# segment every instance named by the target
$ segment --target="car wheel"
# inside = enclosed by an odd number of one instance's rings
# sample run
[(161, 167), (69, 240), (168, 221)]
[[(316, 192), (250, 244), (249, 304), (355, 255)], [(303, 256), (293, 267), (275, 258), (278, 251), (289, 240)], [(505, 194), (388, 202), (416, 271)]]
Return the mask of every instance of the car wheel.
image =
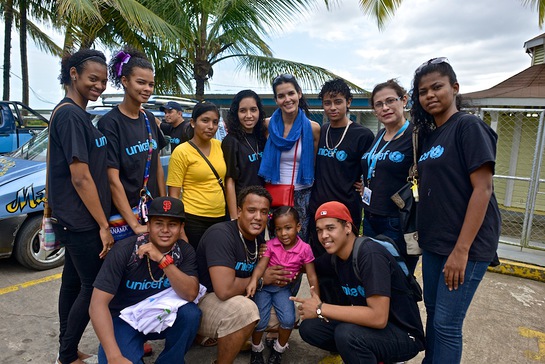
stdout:
[(51, 251), (44, 251), (40, 249), (39, 234), (42, 222), (42, 215), (37, 215), (28, 218), (23, 224), (19, 230), (16, 238), (13, 253), (17, 261), (24, 266), (31, 269), (40, 270), (45, 270), (61, 266), (64, 262), (64, 257), (65, 249), (63, 248)]

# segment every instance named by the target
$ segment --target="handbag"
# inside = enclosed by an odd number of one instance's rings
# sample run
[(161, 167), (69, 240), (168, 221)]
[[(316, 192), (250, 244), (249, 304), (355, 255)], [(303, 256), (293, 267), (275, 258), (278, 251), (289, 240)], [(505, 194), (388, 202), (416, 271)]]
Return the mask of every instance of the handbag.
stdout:
[(418, 175), (417, 164), (418, 142), (418, 131), (416, 127), (413, 130), (412, 140), (413, 148), (413, 163), (409, 170), (409, 175), (407, 179), (407, 183), (400, 188), (395, 194), (391, 196), (392, 201), (396, 204), (399, 209), (400, 229), (401, 227), (406, 245), (407, 255), (416, 256), (421, 255), (422, 251), (418, 243), (417, 220), (416, 208), (419, 199), (418, 190)]
[(52, 213), (51, 209), (48, 204), (48, 191), (49, 161), (49, 154), (51, 139), (50, 137), (51, 125), (54, 116), (57, 110), (63, 106), (70, 104), (69, 101), (58, 106), (53, 112), (50, 119), (48, 133), (48, 144), (46, 160), (46, 178), (45, 189), (44, 208), (42, 222), (42, 226), (39, 234), (40, 248), (45, 251), (51, 251), (60, 249), (61, 245), (61, 241), (57, 240), (53, 229), (53, 224), (51, 218)]
[[(148, 212), (149, 205), (153, 199), (147, 187), (153, 151), (153, 139), (149, 120), (145, 111), (141, 110), (144, 116), (145, 121), (148, 134), (148, 142), (149, 146), (148, 153), (143, 180), (143, 186), (140, 192), (140, 200), (137, 206), (131, 208), (132, 212), (135, 216), (140, 224), (146, 224), (148, 221), (147, 211)], [(134, 235), (134, 232), (120, 213), (109, 216), (108, 220), (110, 228), (110, 232), (115, 240), (113, 241), (118, 241)]]
[(297, 140), (295, 149), (293, 167), (292, 173), (291, 184), (276, 184), (266, 183), (265, 187), (270, 194), (272, 198), (272, 202), (271, 207), (290, 206), (294, 206), (294, 181), (297, 153), (299, 142), (299, 140)]

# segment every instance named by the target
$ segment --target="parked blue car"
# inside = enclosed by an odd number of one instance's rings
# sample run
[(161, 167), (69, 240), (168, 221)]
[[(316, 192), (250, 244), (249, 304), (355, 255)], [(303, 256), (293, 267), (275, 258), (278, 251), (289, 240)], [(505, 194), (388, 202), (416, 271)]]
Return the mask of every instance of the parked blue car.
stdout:
[[(13, 153), (5, 155), (0, 155), (0, 258), (7, 258), (13, 255), (17, 261), (26, 267), (37, 270), (46, 270), (62, 265), (64, 261), (64, 248), (47, 252), (40, 249), (39, 236), (43, 214), (43, 202), (45, 191), (46, 157), (48, 138), (48, 130), (44, 129)], [(161, 160), (166, 176), (170, 154), (169, 146), (161, 151)], [(97, 119), (108, 111), (104, 109), (90, 111)], [(159, 111), (152, 110), (157, 117), (161, 116)]]

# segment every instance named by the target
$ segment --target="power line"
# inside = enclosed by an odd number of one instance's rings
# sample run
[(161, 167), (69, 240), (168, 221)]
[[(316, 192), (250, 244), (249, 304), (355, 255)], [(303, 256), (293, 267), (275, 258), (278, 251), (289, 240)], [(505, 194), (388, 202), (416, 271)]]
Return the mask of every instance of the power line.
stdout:
[[(48, 100), (43, 99), (29, 84), (29, 89), (36, 98), (40, 101), (44, 103), (55, 105), (57, 104), (56, 102), (52, 102)], [(22, 82), (22, 78), (18, 75), (14, 73), (14, 72), (10, 70), (10, 75), (11, 75), (21, 80)], [(0, 69), (5, 69), (2, 67), (0, 67)]]

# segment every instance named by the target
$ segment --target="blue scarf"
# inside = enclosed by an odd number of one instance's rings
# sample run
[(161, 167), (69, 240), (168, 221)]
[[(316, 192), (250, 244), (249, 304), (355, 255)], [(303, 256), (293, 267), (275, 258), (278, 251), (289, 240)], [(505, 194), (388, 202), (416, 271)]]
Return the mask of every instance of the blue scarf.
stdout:
[(301, 144), (298, 146), (301, 151), (301, 157), (297, 174), (296, 183), (303, 185), (309, 185), (313, 183), (314, 179), (314, 140), (310, 121), (307, 117), (302, 109), (299, 109), (298, 114), (290, 131), (287, 138), (283, 138), (284, 128), (282, 117), (281, 110), (277, 109), (273, 114), (270, 119), (268, 127), (269, 137), (264, 148), (263, 155), (258, 175), (264, 178), (266, 182), (277, 184), (280, 182), (280, 157), (282, 152), (291, 150), (301, 136)]

